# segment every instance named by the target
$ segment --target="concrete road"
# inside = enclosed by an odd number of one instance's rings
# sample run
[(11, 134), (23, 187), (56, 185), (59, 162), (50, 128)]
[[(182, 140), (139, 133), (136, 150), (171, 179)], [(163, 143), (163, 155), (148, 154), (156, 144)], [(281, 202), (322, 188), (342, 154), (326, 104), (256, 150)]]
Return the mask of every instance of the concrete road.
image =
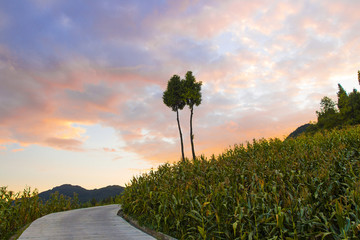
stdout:
[(33, 240), (63, 240), (71, 239), (75, 240), (90, 239), (99, 239), (103, 240), (108, 239), (120, 240), (121, 239), (152, 240), (156, 239), (151, 236), (134, 227), (116, 214), (120, 208), (119, 205), (107, 205), (109, 206), (104, 206), (80, 209), (50, 214), (36, 220), (23, 232), (19, 239), (24, 240), (30, 239)]

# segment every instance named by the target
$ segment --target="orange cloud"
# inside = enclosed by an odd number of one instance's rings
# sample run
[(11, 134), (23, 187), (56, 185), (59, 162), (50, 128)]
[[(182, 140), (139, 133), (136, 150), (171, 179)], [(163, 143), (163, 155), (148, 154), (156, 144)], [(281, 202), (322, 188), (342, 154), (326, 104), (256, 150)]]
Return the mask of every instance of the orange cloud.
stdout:
[(69, 150), (74, 151), (83, 151), (82, 146), (83, 143), (80, 141), (75, 139), (71, 139), (53, 138), (49, 138), (45, 140), (45, 143), (54, 148), (61, 149)]
[(102, 149), (106, 152), (117, 152), (117, 150), (113, 148), (108, 148), (105, 147)]
[(20, 149), (13, 149), (12, 152), (17, 152), (24, 151), (24, 149), (22, 148)]

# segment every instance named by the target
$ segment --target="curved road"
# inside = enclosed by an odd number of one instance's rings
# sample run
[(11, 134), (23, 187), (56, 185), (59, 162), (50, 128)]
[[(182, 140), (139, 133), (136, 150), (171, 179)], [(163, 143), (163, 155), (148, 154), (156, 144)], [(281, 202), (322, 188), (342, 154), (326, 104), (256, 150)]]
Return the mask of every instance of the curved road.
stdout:
[(119, 205), (108, 205), (106, 206), (95, 207), (89, 208), (72, 210), (68, 211), (50, 214), (36, 220), (23, 232), (19, 239), (22, 240), (45, 240), (54, 239), (59, 240), (76, 239), (112, 239), (117, 240), (122, 239), (151, 240), (156, 239), (151, 236), (134, 227), (122, 218), (116, 215), (120, 207)]

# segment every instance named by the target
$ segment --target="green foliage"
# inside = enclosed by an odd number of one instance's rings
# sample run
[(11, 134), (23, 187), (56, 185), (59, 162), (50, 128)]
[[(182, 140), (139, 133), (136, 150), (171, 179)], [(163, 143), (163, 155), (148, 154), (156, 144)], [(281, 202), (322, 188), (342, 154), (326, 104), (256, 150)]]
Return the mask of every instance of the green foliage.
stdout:
[(349, 95), (339, 83), (338, 85), (339, 90), (337, 94), (338, 99), (336, 103), (328, 97), (323, 97), (320, 103), (320, 111), (317, 111), (318, 121), (316, 124), (312, 124), (306, 129), (306, 133), (314, 133), (318, 131), (327, 130), (335, 128), (342, 128), (349, 125), (355, 125), (360, 124), (360, 94), (355, 88)]
[(165, 105), (169, 107), (174, 111), (182, 110), (186, 104), (184, 98), (183, 99), (184, 86), (182, 81), (178, 75), (173, 75), (173, 76), (168, 82), (166, 91), (163, 94), (163, 101)]
[(102, 200), (101, 200), (99, 204), (102, 205), (116, 204), (120, 204), (120, 201), (121, 195), (118, 195), (114, 197), (109, 197)]
[(337, 113), (337, 110), (335, 108), (336, 103), (331, 99), (330, 98), (325, 96), (326, 97), (323, 97), (320, 103), (320, 112), (317, 112), (318, 116), (320, 116), (328, 113), (332, 114)]
[(316, 111), (318, 118), (318, 122), (317, 124), (319, 128), (324, 129), (331, 129), (338, 125), (339, 124), (339, 120), (338, 113), (337, 109), (335, 108), (336, 104), (333, 100), (328, 97), (324, 96), (326, 97), (323, 97), (320, 103), (320, 112)]
[(360, 93), (355, 89), (349, 94), (347, 94), (340, 84), (338, 85), (339, 89), (339, 90), (337, 94), (338, 98), (338, 104), (337, 104), (339, 109), (338, 116), (339, 122), (338, 120), (338, 125), (353, 125), (360, 124)]
[(347, 98), (347, 104), (344, 112), (340, 111), (340, 113), (342, 116), (344, 123), (350, 125), (360, 124), (360, 93), (355, 89), (350, 93)]
[(39, 197), (37, 190), (31, 192), (30, 188), (26, 188), (22, 193), (15, 193), (11, 191), (8, 191), (6, 187), (0, 187), (0, 239), (7, 239), (16, 231), (22, 227), (40, 217), (50, 213), (74, 209), (85, 206), (79, 203), (78, 195), (74, 194), (73, 198), (68, 197), (58, 193), (58, 192), (53, 193), (47, 201), (43, 203)]
[(179, 75), (175, 75), (168, 81), (167, 88), (163, 94), (163, 101), (166, 106), (170, 107), (173, 111), (182, 110), (186, 104), (192, 109), (194, 105), (199, 106), (201, 103), (201, 88), (202, 82), (197, 82), (191, 71), (188, 71), (185, 76), (185, 79), (180, 79)]
[(349, 101), (348, 96), (346, 92), (343, 87), (339, 84), (338, 85), (339, 90), (337, 94), (338, 100), (338, 107), (341, 113), (342, 112), (345, 116), (345, 112), (348, 112), (349, 105)]
[[(73, 202), (71, 198), (58, 193), (59, 192), (55, 192), (55, 193), (51, 195), (49, 200), (45, 202), (46, 203), (42, 205), (43, 209), (43, 213), (44, 211), (46, 214), (50, 213), (64, 211), (73, 209), (72, 208), (72, 206), (79, 206), (79, 202)], [(75, 200), (79, 201), (78, 200), (77, 196), (75, 194), (74, 199)]]
[(37, 194), (38, 194), (36, 190), (31, 193), (30, 188), (25, 189), (22, 193), (15, 193), (6, 189), (6, 187), (0, 187), (0, 239), (7, 239), (11, 233), (30, 222), (43, 215), (43, 210)]
[(183, 98), (184, 98), (186, 102), (186, 106), (187, 104), (191, 110), (195, 104), (196, 107), (200, 105), (202, 100), (201, 89), (202, 82), (196, 82), (196, 80), (191, 71), (188, 71), (185, 76), (184, 83), (184, 87)]
[(142, 224), (180, 239), (327, 239), (360, 239), (360, 126), (328, 131), (311, 136), (302, 136), (284, 141), (276, 139), (254, 141), (245, 145), (236, 145), (217, 157), (213, 156), (209, 159), (202, 157), (191, 161), (187, 160), (172, 165), (164, 164), (155, 171), (133, 178), (130, 185), (126, 187), (121, 200), (123, 211), (135, 218)]

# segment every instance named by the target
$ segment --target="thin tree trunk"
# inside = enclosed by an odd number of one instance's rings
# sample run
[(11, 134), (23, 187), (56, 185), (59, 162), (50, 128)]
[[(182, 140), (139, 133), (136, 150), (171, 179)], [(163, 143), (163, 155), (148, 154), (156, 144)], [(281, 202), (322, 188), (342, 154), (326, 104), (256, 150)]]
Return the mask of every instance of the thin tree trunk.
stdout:
[(182, 132), (180, 126), (179, 117), (179, 113), (177, 109), (176, 113), (177, 111), (177, 120), (180, 137), (181, 143), (182, 160), (183, 161), (185, 160), (184, 155), (184, 148), (183, 143)]
[(192, 152), (193, 160), (195, 160), (196, 156), (195, 157), (194, 142), (193, 144), (194, 137), (192, 127), (192, 122), (193, 112), (193, 108), (191, 108), (190, 123), (190, 134), (191, 144)]

